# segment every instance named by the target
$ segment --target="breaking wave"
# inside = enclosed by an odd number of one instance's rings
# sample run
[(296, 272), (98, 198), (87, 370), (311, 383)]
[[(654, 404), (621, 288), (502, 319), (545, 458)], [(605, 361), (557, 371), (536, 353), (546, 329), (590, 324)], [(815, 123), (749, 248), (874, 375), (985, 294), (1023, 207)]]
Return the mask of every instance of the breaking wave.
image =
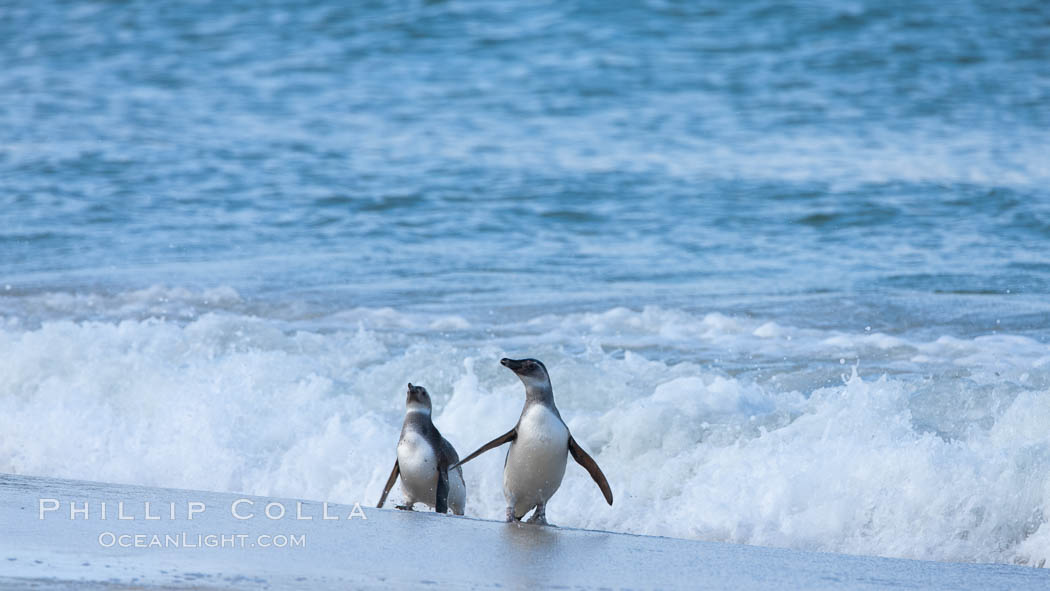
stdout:
[[(609, 508), (583, 470), (573, 464), (547, 515), (557, 525), (814, 550), (940, 560), (1037, 563), (1050, 558), (1050, 431), (1050, 347), (1026, 337), (1006, 335), (918, 340), (902, 335), (795, 328), (765, 320), (660, 308), (543, 315), (508, 323), (385, 309), (347, 308), (323, 319), (261, 317), (231, 288), (203, 292), (157, 288), (107, 296), (44, 294), (9, 296), (0, 320), (0, 472), (374, 504), (393, 460), (407, 381), (427, 386), (435, 400), (435, 422), (462, 455), (513, 425), (523, 403), (520, 384), (496, 362), (502, 355), (540, 357), (549, 366), (560, 408), (574, 435), (596, 458), (611, 481), (617, 503)], [(493, 452), (467, 465), (468, 515), (496, 519), (504, 515), (501, 487), (502, 452)], [(13, 316), (13, 308), (37, 311)]]

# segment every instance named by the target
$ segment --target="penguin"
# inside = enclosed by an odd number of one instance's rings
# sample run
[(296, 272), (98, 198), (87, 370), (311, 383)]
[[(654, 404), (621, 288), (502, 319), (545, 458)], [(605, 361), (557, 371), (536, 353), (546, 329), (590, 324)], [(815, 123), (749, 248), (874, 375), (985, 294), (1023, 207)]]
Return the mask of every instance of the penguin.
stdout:
[(414, 503), (421, 502), (435, 509), (437, 513), (446, 514), (450, 507), (454, 515), (464, 515), (466, 491), (462, 468), (453, 465), (460, 461), (454, 448), (440, 433), (432, 421), (432, 402), (426, 389), (409, 383), (406, 404), (406, 413), (397, 448), (397, 458), (377, 506), (381, 508), (399, 475), (406, 503), (395, 508), (412, 511)]
[(613, 503), (612, 491), (603, 473), (596, 463), (573, 438), (555, 405), (550, 377), (543, 363), (535, 359), (515, 360), (504, 358), (499, 362), (515, 373), (525, 387), (526, 397), (524, 406), (518, 422), (513, 429), (489, 442), (452, 467), (456, 468), (485, 452), (506, 443), (511, 443), (505, 461), (503, 487), (507, 503), (506, 522), (519, 522), (529, 511), (536, 510), (527, 522), (546, 524), (545, 509), (547, 503), (560, 486), (566, 469), (567, 455), (571, 454), (574, 460), (585, 468), (602, 492), (609, 505)]

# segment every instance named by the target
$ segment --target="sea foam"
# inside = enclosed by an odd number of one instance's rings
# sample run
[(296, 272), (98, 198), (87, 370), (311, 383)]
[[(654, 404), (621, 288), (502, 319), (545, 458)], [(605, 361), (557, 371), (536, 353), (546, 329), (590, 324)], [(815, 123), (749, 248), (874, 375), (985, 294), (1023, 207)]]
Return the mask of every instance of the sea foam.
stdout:
[[(553, 378), (558, 405), (576, 439), (595, 457), (608, 477), (617, 501), (609, 508), (583, 469), (570, 462), (564, 485), (548, 506), (548, 517), (558, 525), (815, 550), (941, 560), (1038, 563), (1050, 557), (1050, 433), (1050, 347), (1025, 337), (1007, 335), (921, 340), (858, 329), (855, 333), (792, 327), (781, 322), (657, 308), (536, 316), (508, 324), (394, 309), (347, 308), (319, 322), (257, 316), (233, 290), (201, 293), (168, 290), (109, 296), (107, 314), (90, 314), (101, 296), (36, 295), (20, 303), (43, 314), (33, 324), (7, 313), (0, 323), (0, 472), (374, 504), (393, 462), (407, 381), (427, 386), (435, 401), (435, 423), (463, 456), (515, 424), (523, 400), (521, 384), (496, 362), (503, 355), (543, 358)], [(502, 517), (502, 450), (483, 455), (464, 467), (468, 490), (467, 515), (495, 519)], [(174, 315), (155, 316), (161, 298)], [(47, 317), (42, 300), (58, 311)]]

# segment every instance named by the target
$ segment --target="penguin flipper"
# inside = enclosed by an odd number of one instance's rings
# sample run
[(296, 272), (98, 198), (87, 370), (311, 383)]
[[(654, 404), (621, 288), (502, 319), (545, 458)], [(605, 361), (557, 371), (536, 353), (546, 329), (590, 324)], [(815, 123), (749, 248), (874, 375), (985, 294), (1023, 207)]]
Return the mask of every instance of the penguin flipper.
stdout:
[(593, 458), (587, 454), (577, 442), (570, 436), (568, 442), (569, 450), (574, 460), (583, 467), (585, 468), (601, 490), (605, 498), (609, 505), (613, 505), (613, 495), (610, 487), (604, 475)]
[(453, 465), (450, 469), (453, 469), (462, 465), (486, 451), (515, 440), (517, 436), (516, 426), (506, 433), (487, 443), (464, 459)]
[(399, 475), (399, 465), (396, 459), (391, 473), (386, 483), (380, 499), (376, 507), (381, 509), (390, 491), (394, 485)]
[(438, 480), (436, 492), (436, 505), (435, 509), (438, 514), (445, 514), (448, 510), (448, 498), (449, 490), (448, 467), (447, 463), (443, 463), (438, 465)]

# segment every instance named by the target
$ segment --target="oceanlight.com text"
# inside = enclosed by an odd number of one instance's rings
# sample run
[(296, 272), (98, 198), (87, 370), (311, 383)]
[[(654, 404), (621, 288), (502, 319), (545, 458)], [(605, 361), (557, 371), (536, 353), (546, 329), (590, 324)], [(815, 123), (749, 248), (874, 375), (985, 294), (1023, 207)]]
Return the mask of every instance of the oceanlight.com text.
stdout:
[(258, 535), (242, 534), (190, 534), (185, 532), (170, 534), (120, 534), (112, 532), (101, 532), (98, 537), (98, 544), (104, 548), (174, 549), (223, 548), (230, 549), (253, 548), (306, 548), (306, 534), (262, 534)]

